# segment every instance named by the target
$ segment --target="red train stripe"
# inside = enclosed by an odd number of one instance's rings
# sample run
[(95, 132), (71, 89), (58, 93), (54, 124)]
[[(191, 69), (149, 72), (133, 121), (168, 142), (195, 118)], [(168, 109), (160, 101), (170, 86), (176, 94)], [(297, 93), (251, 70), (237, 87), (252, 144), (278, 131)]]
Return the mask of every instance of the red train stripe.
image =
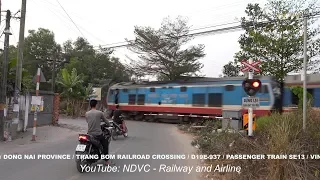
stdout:
[[(136, 106), (131, 106), (121, 105), (120, 108), (121, 110), (126, 111), (133, 111), (146, 112), (159, 113), (178, 114), (188, 114), (207, 115), (221, 115), (222, 113), (222, 109), (214, 109), (204, 108), (198, 107), (200, 108), (191, 107), (193, 108), (185, 107), (164, 107), (158, 106), (160, 107), (140, 106), (142, 107)], [(270, 114), (270, 111), (268, 110), (253, 110), (253, 113), (257, 115), (257, 116), (261, 116)], [(108, 105), (108, 108), (112, 110), (115, 110), (115, 105)], [(245, 109), (242, 110), (243, 113), (247, 113), (247, 110)]]

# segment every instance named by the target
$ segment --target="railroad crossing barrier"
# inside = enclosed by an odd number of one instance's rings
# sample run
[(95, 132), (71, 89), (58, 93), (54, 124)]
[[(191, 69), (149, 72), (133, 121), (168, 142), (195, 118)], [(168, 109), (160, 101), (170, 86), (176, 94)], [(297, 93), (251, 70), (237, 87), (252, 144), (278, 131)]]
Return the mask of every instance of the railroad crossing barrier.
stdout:
[(242, 125), (241, 121), (242, 117), (242, 110), (223, 110), (222, 113), (222, 120), (223, 118), (222, 125), (222, 129), (233, 129), (237, 131), (242, 129)]

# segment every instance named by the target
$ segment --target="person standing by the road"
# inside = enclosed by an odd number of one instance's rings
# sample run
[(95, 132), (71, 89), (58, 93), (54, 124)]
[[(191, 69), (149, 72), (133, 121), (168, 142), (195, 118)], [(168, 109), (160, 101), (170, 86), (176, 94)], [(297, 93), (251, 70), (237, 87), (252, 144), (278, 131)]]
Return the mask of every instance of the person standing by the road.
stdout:
[[(108, 140), (104, 138), (103, 133), (101, 129), (100, 122), (101, 124), (101, 119), (108, 125), (110, 126), (110, 122), (107, 120), (102, 111), (97, 110), (96, 108), (97, 102), (98, 104), (97, 100), (91, 100), (90, 103), (91, 110), (87, 112), (86, 113), (85, 115), (87, 123), (88, 123), (88, 134), (93, 136), (100, 141), (103, 147), (104, 155), (108, 155), (109, 151), (109, 144)], [(110, 164), (108, 159), (105, 159), (105, 162), (107, 165)]]

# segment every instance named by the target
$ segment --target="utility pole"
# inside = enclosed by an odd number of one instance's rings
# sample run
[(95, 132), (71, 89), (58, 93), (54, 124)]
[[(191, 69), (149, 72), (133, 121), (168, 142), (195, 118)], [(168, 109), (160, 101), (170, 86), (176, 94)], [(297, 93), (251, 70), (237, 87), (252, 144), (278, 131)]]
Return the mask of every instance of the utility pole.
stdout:
[[(20, 23), (19, 38), (18, 51), (17, 58), (16, 73), (15, 84), (14, 103), (15, 104), (18, 106), (19, 106), (19, 98), (21, 90), (22, 69), (23, 58), (24, 40), (25, 24), (26, 6), (26, 0), (22, 0), (21, 11)], [(20, 110), (20, 106), (19, 109), (16, 111), (14, 111), (13, 120), (14, 123), (18, 124), (20, 119), (19, 115)]]
[[(251, 137), (253, 136), (253, 109), (254, 108), (250, 107), (248, 109), (248, 136)], [(249, 70), (248, 75), (248, 79), (253, 79), (253, 70)], [(252, 64), (253, 62), (252, 58), (249, 59), (249, 64)]]
[(1, 0), (0, 1), (0, 26), (1, 24), (1, 19), (2, 15), (1, 17), (2, 8), (2, 4)]
[(304, 14), (304, 53), (303, 70), (303, 80), (302, 78), (303, 84), (303, 130), (306, 131), (306, 120), (307, 108), (306, 110), (307, 104), (307, 90), (306, 86), (307, 82), (306, 83), (307, 69), (306, 67), (307, 63), (307, 17), (308, 19), (306, 11)]
[(0, 95), (0, 136), (3, 140), (4, 138), (4, 121), (5, 123), (4, 109), (6, 105), (6, 101), (7, 85), (7, 80), (8, 66), (8, 62), (9, 56), (8, 58), (9, 48), (9, 36), (11, 35), (10, 28), (11, 13), (10, 10), (7, 10), (6, 13), (6, 24), (4, 32), (5, 36), (4, 47), (4, 51), (2, 65), (2, 81)]

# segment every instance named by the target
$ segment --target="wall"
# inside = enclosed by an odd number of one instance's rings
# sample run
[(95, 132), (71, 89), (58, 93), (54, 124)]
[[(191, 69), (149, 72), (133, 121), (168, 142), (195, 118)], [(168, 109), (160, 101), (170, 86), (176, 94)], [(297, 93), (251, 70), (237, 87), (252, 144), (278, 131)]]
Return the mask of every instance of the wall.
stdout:
[[(53, 114), (53, 100), (55, 95), (53, 92), (47, 91), (39, 91), (39, 96), (43, 96), (44, 104), (44, 106), (43, 111), (38, 113), (37, 116), (37, 126), (46, 125), (52, 124)], [(31, 128), (33, 127), (34, 117), (34, 112), (31, 112), (31, 106), (30, 104), (29, 113), (27, 128)], [(30, 94), (29, 98), (31, 103), (31, 96), (35, 96), (35, 91), (31, 91)]]
[(55, 95), (54, 93), (53, 104), (53, 114), (52, 121), (53, 125), (56, 125), (58, 123), (60, 110), (60, 96), (57, 92)]

